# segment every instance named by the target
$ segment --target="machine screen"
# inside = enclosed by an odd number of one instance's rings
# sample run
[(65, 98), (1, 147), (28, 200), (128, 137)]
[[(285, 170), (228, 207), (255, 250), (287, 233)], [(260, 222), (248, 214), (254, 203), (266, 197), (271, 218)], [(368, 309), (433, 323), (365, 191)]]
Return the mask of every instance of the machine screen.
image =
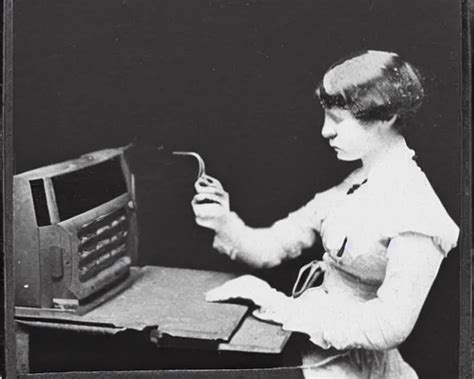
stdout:
[(107, 202), (127, 192), (127, 187), (119, 156), (116, 158), (72, 172), (54, 177), (52, 179), (60, 220), (65, 220), (75, 216)]

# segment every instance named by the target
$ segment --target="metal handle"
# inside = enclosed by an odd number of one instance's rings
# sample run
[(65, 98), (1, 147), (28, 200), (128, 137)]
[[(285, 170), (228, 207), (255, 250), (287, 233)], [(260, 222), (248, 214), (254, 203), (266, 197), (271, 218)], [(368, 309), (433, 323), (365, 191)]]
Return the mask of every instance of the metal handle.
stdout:
[(178, 155), (182, 155), (191, 156), (197, 159), (199, 168), (198, 169), (198, 174), (197, 178), (199, 178), (204, 175), (205, 175), (205, 165), (204, 161), (201, 156), (197, 153), (196, 152), (182, 151), (176, 151), (171, 154)]

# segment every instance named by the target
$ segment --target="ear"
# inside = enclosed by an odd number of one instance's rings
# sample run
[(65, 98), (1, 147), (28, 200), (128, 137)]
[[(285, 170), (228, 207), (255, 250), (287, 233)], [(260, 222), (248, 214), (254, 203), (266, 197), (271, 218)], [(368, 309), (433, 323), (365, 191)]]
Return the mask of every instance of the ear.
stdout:
[(399, 116), (395, 115), (390, 119), (382, 122), (382, 128), (387, 129), (385, 130), (390, 130), (395, 123), (398, 117)]

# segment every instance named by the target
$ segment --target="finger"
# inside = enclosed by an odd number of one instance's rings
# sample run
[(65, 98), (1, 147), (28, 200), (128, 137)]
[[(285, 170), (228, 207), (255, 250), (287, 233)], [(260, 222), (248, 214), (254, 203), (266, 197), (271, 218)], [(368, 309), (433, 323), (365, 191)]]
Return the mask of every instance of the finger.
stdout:
[(202, 221), (203, 222), (210, 221), (214, 220), (222, 214), (222, 206), (215, 203), (206, 203), (202, 204), (192, 204), (192, 207), (195, 214), (196, 222)]
[(277, 322), (277, 318), (273, 311), (271, 312), (261, 307), (256, 309), (252, 312), (252, 315), (256, 318), (260, 320), (265, 321)]
[(210, 175), (206, 174), (202, 175), (202, 178), (207, 181), (213, 183), (219, 183), (219, 180), (216, 178)]
[(216, 179), (206, 176), (201, 176), (196, 182), (201, 185), (204, 186), (210, 186), (218, 188), (223, 189), (223, 187), (220, 182)]
[(193, 202), (197, 204), (197, 203), (204, 202), (216, 202), (220, 204), (221, 205), (223, 205), (225, 198), (224, 196), (220, 194), (210, 193), (197, 193), (193, 198)]
[(266, 313), (265, 310), (260, 307), (253, 310), (252, 315), (257, 318), (260, 319), (264, 320), (266, 319), (265, 317)]
[(197, 185), (195, 188), (197, 193), (206, 193), (215, 194), (219, 196), (224, 197), (226, 196), (226, 192), (222, 190), (215, 187), (208, 187)]
[(194, 199), (191, 203), (193, 209), (197, 216), (201, 217), (210, 218), (214, 218), (218, 216), (223, 214), (224, 209), (223, 205), (215, 202), (210, 201), (208, 202), (195, 202)]
[(195, 221), (197, 225), (214, 230), (215, 228), (215, 224), (211, 218), (196, 216)]
[(203, 178), (200, 178), (194, 183), (194, 187), (197, 192), (199, 192), (205, 189), (205, 188), (209, 187), (209, 183), (205, 180)]
[(223, 187), (220, 181), (217, 179), (213, 177), (206, 174), (201, 177), (201, 178), (207, 182), (208, 184), (216, 186), (219, 188), (223, 189)]
[(194, 204), (198, 204), (208, 202), (218, 203), (218, 204), (222, 205), (222, 196), (211, 193), (199, 193), (193, 197), (192, 203)]
[(211, 178), (205, 175), (201, 175), (196, 181), (196, 185), (198, 183), (203, 186), (205, 186), (214, 185), (215, 181), (216, 180), (209, 179)]
[(221, 186), (214, 185), (201, 180), (197, 180), (199, 181), (196, 181), (194, 187), (196, 191), (196, 192), (211, 191), (221, 192), (221, 193), (225, 192)]

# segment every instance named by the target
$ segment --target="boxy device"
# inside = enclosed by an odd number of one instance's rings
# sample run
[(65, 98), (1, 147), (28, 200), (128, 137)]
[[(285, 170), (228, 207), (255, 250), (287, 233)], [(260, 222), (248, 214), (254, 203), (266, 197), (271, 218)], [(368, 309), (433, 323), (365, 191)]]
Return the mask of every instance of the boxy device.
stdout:
[(136, 259), (138, 238), (135, 204), (134, 178), (124, 157), (126, 147), (98, 151), (75, 159), (25, 172), (14, 176), (13, 186), (14, 264), (16, 285), (15, 300), (16, 306), (30, 308), (42, 308), (64, 310), (75, 310), (89, 306), (100, 299), (100, 303), (131, 283), (130, 267)]
[[(208, 350), (211, 343), (218, 350), (271, 353), (281, 353), (291, 333), (280, 330), (280, 325), (261, 322), (247, 315), (248, 308), (243, 305), (205, 302), (204, 293), (233, 278), (234, 274), (228, 273), (159, 266), (137, 266), (138, 240), (135, 180), (131, 170), (134, 152), (125, 147), (97, 151), (72, 160), (43, 167), (14, 176), (13, 242), (15, 278), (15, 318), (24, 324), (39, 326), (53, 325), (59, 329), (78, 329), (78, 324), (85, 330), (143, 330), (150, 334), (150, 340), (163, 346), (178, 347), (191, 342)], [(192, 157), (198, 165), (197, 176), (205, 174), (204, 160), (194, 152), (160, 152), (160, 157), (165, 163), (157, 173), (167, 176), (165, 171), (176, 167), (165, 165), (183, 156)], [(182, 180), (166, 188), (173, 191), (182, 189)], [(189, 170), (185, 169), (172, 174), (188, 179)]]

